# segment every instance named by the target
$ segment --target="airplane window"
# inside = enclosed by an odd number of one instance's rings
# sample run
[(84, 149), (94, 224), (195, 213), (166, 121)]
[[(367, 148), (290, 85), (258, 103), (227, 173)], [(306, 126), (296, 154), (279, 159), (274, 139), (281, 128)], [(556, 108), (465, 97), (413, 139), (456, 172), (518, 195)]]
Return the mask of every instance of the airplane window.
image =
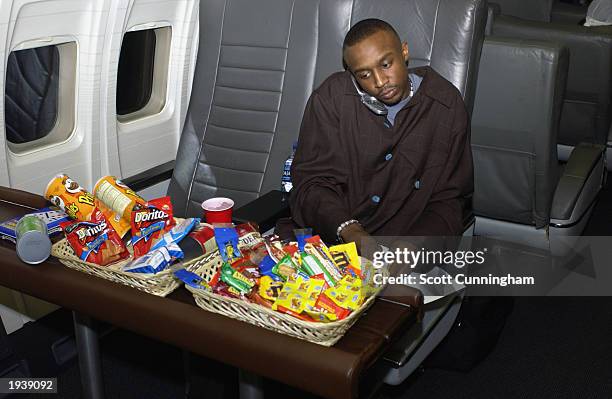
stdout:
[(126, 122), (161, 112), (165, 104), (166, 98), (167, 73), (168, 68), (171, 30), (170, 26), (156, 29), (150, 29), (128, 32), (124, 35), (120, 54), (117, 78), (116, 107), (117, 116), (120, 122)]
[(44, 47), (14, 51), (8, 56), (5, 91), (5, 126), (7, 140), (11, 143), (27, 143), (44, 137), (49, 134), (56, 122), (59, 80), (59, 53), (56, 46), (46, 46)]
[(75, 124), (76, 50), (76, 42), (68, 42), (59, 44), (11, 51), (7, 61), (4, 99), (5, 133), (9, 149), (15, 153), (22, 153), (49, 144), (54, 144), (65, 140), (72, 134)]

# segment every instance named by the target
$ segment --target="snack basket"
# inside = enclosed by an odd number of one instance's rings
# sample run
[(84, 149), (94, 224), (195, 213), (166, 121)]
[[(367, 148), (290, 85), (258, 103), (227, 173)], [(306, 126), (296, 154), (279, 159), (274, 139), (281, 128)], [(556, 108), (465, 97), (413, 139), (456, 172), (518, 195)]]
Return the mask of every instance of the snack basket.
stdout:
[[(370, 296), (359, 309), (353, 312), (345, 319), (328, 323), (303, 321), (292, 316), (275, 311), (262, 306), (239, 299), (226, 297), (201, 289), (195, 288), (185, 285), (188, 290), (192, 292), (197, 305), (208, 311), (220, 314), (284, 334), (324, 346), (333, 346), (357, 320), (363, 312), (373, 304), (376, 295)], [(191, 271), (202, 277), (205, 281), (210, 281), (212, 277), (221, 266), (223, 262), (217, 250), (216, 251), (209, 256), (201, 258), (191, 265)]]
[[(59, 259), (66, 266), (98, 277), (129, 286), (154, 295), (164, 297), (180, 286), (181, 282), (172, 274), (177, 267), (186, 269), (192, 271), (199, 265), (201, 260), (211, 256), (209, 253), (185, 263), (180, 263), (158, 273), (153, 275), (149, 275), (138, 273), (123, 272), (121, 268), (132, 260), (131, 255), (128, 259), (105, 266), (101, 266), (91, 263), (83, 261), (76, 256), (68, 241), (64, 238), (53, 245), (51, 254)], [(127, 246), (131, 253), (131, 246)]]

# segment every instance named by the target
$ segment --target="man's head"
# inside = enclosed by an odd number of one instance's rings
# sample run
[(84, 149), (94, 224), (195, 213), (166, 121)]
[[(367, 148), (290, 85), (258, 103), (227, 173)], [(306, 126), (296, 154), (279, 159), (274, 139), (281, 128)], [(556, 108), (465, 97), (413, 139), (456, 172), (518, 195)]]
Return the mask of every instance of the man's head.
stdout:
[(359, 22), (352, 27), (345, 37), (343, 47), (343, 59), (347, 68), (354, 76), (361, 88), (387, 105), (395, 104), (408, 95), (410, 90), (406, 65), (409, 54), (406, 42), (402, 43), (396, 31), (386, 22), (376, 19), (367, 19)]

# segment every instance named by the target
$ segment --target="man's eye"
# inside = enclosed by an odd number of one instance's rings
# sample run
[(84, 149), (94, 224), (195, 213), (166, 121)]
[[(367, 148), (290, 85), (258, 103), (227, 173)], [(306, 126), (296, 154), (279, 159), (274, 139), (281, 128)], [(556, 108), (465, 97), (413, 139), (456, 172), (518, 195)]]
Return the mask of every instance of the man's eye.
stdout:
[(369, 77), (369, 73), (360, 73), (359, 75), (358, 73), (358, 78), (361, 79), (367, 79)]
[(390, 63), (392, 62), (383, 62), (382, 65), (382, 67), (386, 69), (390, 68), (392, 64)]

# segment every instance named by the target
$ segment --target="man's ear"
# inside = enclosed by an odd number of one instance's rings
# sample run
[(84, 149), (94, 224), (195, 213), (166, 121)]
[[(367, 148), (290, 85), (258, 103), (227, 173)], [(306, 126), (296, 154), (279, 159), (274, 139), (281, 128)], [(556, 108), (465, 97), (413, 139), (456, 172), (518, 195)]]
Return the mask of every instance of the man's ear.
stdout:
[(405, 62), (407, 63), (409, 59), (409, 51), (407, 42), (403, 41), (405, 42), (402, 42), (402, 54)]

